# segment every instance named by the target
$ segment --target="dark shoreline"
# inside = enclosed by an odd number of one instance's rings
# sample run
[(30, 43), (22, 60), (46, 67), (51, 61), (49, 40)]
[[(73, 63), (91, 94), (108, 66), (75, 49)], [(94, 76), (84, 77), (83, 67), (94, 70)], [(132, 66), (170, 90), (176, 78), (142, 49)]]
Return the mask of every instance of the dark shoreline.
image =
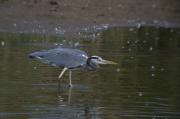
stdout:
[(76, 34), (80, 32), (94, 32), (115, 26), (128, 26), (133, 27), (148, 26), (171, 27), (180, 27), (180, 1), (178, 0), (168, 1), (170, 0), (154, 0), (150, 1), (136, 0), (125, 0), (127, 1), (119, 0), (83, 0), (76, 0), (76, 2), (72, 0), (65, 1), (51, 0), (16, 0), (12, 1), (8, 0), (1, 0), (0, 3), (0, 32), (30, 33), (47, 34), (55, 35)]

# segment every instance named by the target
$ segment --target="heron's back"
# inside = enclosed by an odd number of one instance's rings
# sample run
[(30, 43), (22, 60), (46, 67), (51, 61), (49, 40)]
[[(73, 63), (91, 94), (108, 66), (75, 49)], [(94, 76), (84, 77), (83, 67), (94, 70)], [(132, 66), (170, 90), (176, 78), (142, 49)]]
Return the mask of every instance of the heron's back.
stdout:
[(81, 67), (84, 67), (86, 64), (88, 58), (87, 53), (83, 51), (78, 49), (66, 48), (56, 48), (54, 49), (46, 50), (34, 52), (30, 54), (31, 59), (32, 58), (36, 58), (39, 59), (44, 63), (49, 64), (55, 66), (62, 67), (66, 67), (70, 69)]

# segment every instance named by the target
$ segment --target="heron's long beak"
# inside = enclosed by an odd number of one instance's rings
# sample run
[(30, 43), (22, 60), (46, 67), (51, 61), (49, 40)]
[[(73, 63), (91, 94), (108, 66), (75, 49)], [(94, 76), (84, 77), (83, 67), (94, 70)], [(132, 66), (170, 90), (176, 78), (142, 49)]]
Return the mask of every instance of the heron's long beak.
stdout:
[(111, 64), (116, 65), (117, 63), (112, 61), (104, 60), (104, 58), (101, 62), (101, 64)]

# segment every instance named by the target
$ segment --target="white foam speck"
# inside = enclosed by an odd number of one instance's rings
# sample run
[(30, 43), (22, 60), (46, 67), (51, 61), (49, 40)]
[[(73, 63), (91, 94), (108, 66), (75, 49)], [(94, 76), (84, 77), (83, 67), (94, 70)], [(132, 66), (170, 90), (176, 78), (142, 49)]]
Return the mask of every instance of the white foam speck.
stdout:
[(119, 72), (120, 72), (120, 68), (117, 68), (116, 71)]
[(153, 47), (151, 45), (149, 49), (151, 52), (153, 49)]
[(15, 27), (18, 25), (15, 23), (12, 25)]
[(77, 42), (73, 45), (78, 46), (79, 46), (79, 42)]
[(5, 42), (3, 41), (1, 41), (1, 46), (4, 46), (5, 44)]
[(155, 68), (155, 66), (152, 65), (151, 68), (153, 71)]
[(166, 69), (162, 68), (161, 67), (160, 71), (164, 71)]
[(143, 96), (143, 92), (138, 92), (139, 97), (140, 96)]
[(156, 76), (154, 75), (156, 74), (151, 74), (152, 77)]

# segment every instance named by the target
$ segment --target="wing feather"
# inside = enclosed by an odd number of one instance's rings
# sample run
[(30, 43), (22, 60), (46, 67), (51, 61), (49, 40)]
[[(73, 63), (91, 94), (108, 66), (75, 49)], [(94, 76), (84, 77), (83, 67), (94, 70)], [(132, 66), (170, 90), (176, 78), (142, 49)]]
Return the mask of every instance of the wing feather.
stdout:
[(29, 56), (33, 56), (41, 60), (43, 63), (50, 64), (53, 66), (64, 67), (66, 67), (70, 69), (73, 68), (82, 67), (86, 65), (86, 60), (87, 62), (88, 57), (87, 53), (83, 51), (78, 49), (64, 48), (56, 48), (54, 49), (46, 50), (35, 52), (34, 51), (34, 55), (32, 55), (33, 53)]

